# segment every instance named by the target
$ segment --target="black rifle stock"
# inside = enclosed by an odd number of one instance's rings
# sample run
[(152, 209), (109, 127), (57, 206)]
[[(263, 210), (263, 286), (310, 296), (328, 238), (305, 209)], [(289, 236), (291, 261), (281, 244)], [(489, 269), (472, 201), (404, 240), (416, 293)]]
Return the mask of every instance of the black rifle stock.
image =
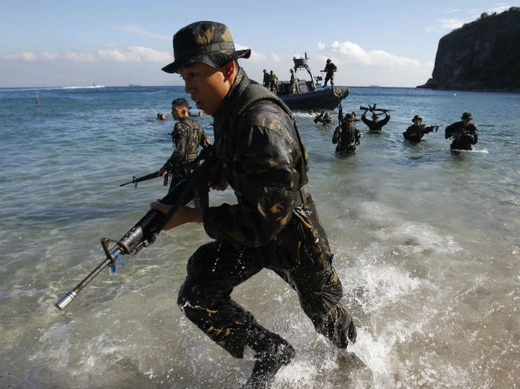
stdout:
[[(210, 146), (203, 150), (197, 159), (193, 163), (197, 166), (192, 174), (178, 183), (160, 202), (166, 204), (171, 204), (172, 206), (168, 213), (164, 214), (155, 210), (150, 210), (120, 239), (116, 241), (103, 237), (101, 241), (106, 257), (97, 267), (74, 288), (67, 293), (54, 305), (62, 311), (78, 294), (83, 289), (106, 267), (113, 266), (122, 255), (133, 255), (154, 242), (157, 236), (178, 208), (192, 200), (204, 198), (204, 205), (207, 206), (207, 198), (209, 190), (215, 178), (218, 165), (214, 153), (214, 148)], [(108, 248), (110, 244), (114, 244), (112, 248)]]

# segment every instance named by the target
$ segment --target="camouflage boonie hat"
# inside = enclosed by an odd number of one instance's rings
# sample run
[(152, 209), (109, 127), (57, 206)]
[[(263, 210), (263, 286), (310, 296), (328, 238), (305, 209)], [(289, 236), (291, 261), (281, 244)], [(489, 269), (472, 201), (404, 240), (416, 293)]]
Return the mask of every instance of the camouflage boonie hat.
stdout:
[(249, 58), (251, 54), (251, 49), (241, 50), (236, 51), (231, 34), (226, 25), (220, 23), (208, 21), (200, 21), (191, 24), (178, 31), (173, 37), (173, 45), (174, 61), (161, 69), (168, 73), (175, 73), (187, 64), (198, 62), (204, 63), (212, 67), (217, 69), (238, 58)]

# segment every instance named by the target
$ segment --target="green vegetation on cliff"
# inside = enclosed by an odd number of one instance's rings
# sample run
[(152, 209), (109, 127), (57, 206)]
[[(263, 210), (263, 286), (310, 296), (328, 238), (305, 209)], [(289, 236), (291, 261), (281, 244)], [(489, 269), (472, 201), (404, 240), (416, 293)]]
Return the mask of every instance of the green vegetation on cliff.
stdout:
[(457, 29), (442, 38), (439, 42), (432, 78), (419, 88), (435, 89), (503, 91), (520, 91), (520, 27), (520, 7), (512, 7), (507, 11), (497, 14), (490, 15), (483, 13), (480, 18)]

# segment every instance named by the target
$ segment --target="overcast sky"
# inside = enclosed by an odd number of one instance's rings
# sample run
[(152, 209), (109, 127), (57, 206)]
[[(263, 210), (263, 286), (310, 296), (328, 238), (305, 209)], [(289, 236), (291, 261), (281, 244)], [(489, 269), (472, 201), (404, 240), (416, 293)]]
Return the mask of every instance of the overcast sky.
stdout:
[[(378, 85), (383, 86), (414, 87), (425, 83), (432, 73), (439, 40), (450, 31), (476, 19), (483, 13), (503, 12), (516, 4), (478, 0), (448, 0), (426, 1), (396, 0), (334, 1), (330, 3), (301, 0), (229, 0), (225, 1), (207, 0), (187, 1), (85, 0), (2, 0), (0, 6), (0, 87), (39, 87), (104, 85), (108, 86), (145, 85), (182, 85), (179, 76), (162, 72), (161, 68), (173, 60), (172, 37), (177, 30), (197, 20), (212, 20), (227, 24), (238, 48), (252, 48), (251, 59), (238, 61), (252, 79), (261, 81), (263, 69), (272, 70), (282, 79), (289, 79), (289, 69), (293, 66), (292, 57), (307, 54), (313, 74), (318, 75), (328, 57), (338, 66), (335, 85), (357, 86)], [(298, 72), (302, 79), (306, 75)]]

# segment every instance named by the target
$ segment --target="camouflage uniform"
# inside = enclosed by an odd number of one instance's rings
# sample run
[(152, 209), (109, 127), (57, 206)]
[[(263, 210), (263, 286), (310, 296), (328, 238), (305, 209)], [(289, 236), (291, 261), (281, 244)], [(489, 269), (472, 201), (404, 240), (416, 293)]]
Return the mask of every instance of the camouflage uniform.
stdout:
[(404, 138), (412, 143), (420, 143), (425, 133), (425, 125), (421, 125), (413, 124), (407, 128), (405, 132), (403, 132), (403, 136)]
[[(332, 140), (332, 144), (337, 144), (336, 149), (336, 153), (348, 155), (354, 153), (357, 146), (360, 142), (360, 133), (356, 126), (349, 127), (345, 120), (341, 125), (336, 128)], [(351, 115), (350, 116), (351, 120), (355, 120)]]
[(270, 87), (271, 81), (271, 77), (269, 73), (264, 68), (263, 73), (263, 84), (268, 90)]
[(178, 119), (171, 134), (175, 149), (168, 161), (164, 164), (163, 169), (167, 170), (172, 177), (170, 189), (173, 187), (190, 172), (185, 167), (186, 163), (195, 160), (198, 154), (199, 147), (205, 148), (211, 145), (210, 141), (198, 121), (189, 117)]
[(298, 86), (298, 81), (299, 81), (294, 70), (292, 68), (290, 71), (291, 75), (290, 80), (290, 94), (294, 94), (299, 93)]
[(334, 74), (337, 70), (336, 64), (332, 63), (330, 59), (326, 60), (326, 65), (323, 71), (324, 73), (325, 71), (326, 75), (324, 82), (324, 87), (326, 87), (329, 80), (330, 80), (332, 88), (334, 85)]
[(342, 296), (342, 285), (332, 265), (332, 256), (327, 238), (319, 219), (314, 202), (307, 189), (307, 164), (306, 155), (293, 119), (285, 110), (284, 103), (264, 88), (249, 80), (244, 71), (240, 70), (234, 85), (214, 118), (215, 152), (222, 165), (221, 171), (234, 191), (237, 199), (237, 205), (225, 204), (204, 209), (204, 229), (215, 241), (201, 246), (189, 259), (186, 279), (179, 293), (178, 303), (188, 318), (213, 340), (235, 357), (242, 358), (246, 344), (258, 352), (274, 334), (261, 327), (252, 315), (230, 298), (233, 289), (263, 269), (271, 269), (286, 281), (298, 294), (301, 306), (317, 330), (341, 348), (347, 347), (348, 339), (355, 340), (355, 328), (348, 313), (339, 302)]
[(472, 150), (472, 146), (478, 142), (478, 132), (477, 126), (473, 123), (469, 123), (465, 129), (462, 121), (459, 121), (452, 124), (445, 128), (445, 138), (447, 139), (453, 137), (454, 139), (450, 146), (450, 149), (463, 150)]
[[(188, 261), (186, 279), (179, 292), (178, 303), (186, 316), (214, 341), (235, 357), (242, 359), (246, 345), (254, 349), (256, 362), (244, 389), (266, 389), (270, 387), (278, 370), (294, 358), (296, 352), (286, 340), (259, 325), (252, 315), (230, 298), (234, 288), (265, 268), (273, 270), (297, 292), (301, 306), (317, 330), (339, 347), (346, 348), (348, 341), (355, 341), (356, 331), (350, 316), (339, 302), (342, 296), (342, 286), (332, 264), (332, 257), (326, 235), (319, 221), (316, 208), (307, 188), (307, 158), (292, 116), (283, 102), (267, 89), (250, 80), (236, 62), (225, 71), (232, 70), (235, 83), (227, 89), (227, 94), (216, 111), (212, 111), (214, 118), (214, 147), (218, 171), (215, 178), (222, 176), (235, 192), (237, 203), (204, 208), (202, 219), (207, 234), (215, 240), (200, 247)], [(174, 61), (163, 68), (165, 72), (174, 73), (191, 63), (203, 64), (219, 69), (240, 58), (249, 58), (251, 50), (236, 50), (230, 32), (224, 24), (200, 20), (180, 30), (173, 37)]]
[(274, 93), (278, 93), (278, 77), (272, 72), (274, 71), (270, 71), (270, 80), (269, 89)]
[[(390, 119), (390, 115), (389, 114), (385, 112), (385, 119), (376, 121), (367, 119), (366, 116), (367, 111), (365, 111), (362, 115), (361, 120), (369, 127), (369, 131), (374, 132), (380, 132), (382, 131), (382, 127), (388, 123)], [(378, 115), (374, 114), (373, 113), (373, 118), (378, 118)]]

